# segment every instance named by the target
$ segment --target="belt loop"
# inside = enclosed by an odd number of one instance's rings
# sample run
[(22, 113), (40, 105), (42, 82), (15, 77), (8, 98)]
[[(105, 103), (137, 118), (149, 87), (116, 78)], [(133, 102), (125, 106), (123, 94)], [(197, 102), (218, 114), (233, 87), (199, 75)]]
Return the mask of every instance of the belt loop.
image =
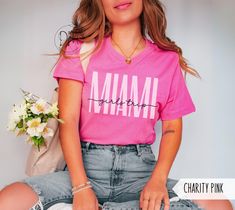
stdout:
[(90, 142), (86, 142), (86, 152), (88, 152), (89, 148)]
[(137, 154), (139, 157), (141, 155), (141, 151), (140, 146), (139, 144), (136, 144)]
[(112, 145), (112, 149), (113, 148), (115, 153), (118, 153), (118, 149), (117, 145)]

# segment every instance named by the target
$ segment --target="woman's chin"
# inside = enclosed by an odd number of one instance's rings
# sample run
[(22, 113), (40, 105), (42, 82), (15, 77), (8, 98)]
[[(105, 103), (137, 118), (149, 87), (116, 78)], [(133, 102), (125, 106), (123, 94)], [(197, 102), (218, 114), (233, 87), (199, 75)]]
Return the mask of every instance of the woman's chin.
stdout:
[(133, 13), (121, 13), (123, 14), (119, 14), (115, 15), (115, 18), (113, 18), (113, 21), (110, 21), (114, 24), (124, 25), (136, 20), (138, 20), (139, 16), (138, 18), (138, 15), (134, 15)]

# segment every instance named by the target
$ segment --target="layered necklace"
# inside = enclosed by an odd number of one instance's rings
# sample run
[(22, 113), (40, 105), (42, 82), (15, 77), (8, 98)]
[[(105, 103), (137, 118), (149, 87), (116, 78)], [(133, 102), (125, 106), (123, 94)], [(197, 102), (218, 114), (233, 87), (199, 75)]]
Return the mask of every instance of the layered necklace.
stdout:
[(136, 50), (140, 43), (142, 39), (142, 36), (140, 39), (137, 45), (133, 51), (129, 56), (126, 55), (121, 48), (112, 38), (112, 37), (111, 35), (111, 39), (114, 44), (119, 48), (125, 57), (125, 62), (128, 64), (132, 63), (131, 62), (131, 57)]

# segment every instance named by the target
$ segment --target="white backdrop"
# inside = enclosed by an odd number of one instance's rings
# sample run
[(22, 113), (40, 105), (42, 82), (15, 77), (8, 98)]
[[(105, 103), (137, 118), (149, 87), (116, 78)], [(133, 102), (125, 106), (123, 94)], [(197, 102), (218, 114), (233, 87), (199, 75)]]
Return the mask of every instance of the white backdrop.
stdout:
[[(196, 106), (196, 112), (184, 117), (183, 137), (181, 146), (171, 170), (169, 177), (178, 179), (186, 177), (197, 178), (235, 178), (235, 168), (233, 167), (235, 142), (233, 130), (233, 123), (235, 115), (234, 109), (235, 105), (234, 93), (235, 89), (234, 80), (235, 74), (234, 70), (235, 54), (234, 50), (235, 44), (234, 38), (235, 34), (235, 18), (234, 14), (235, 0), (200, 0), (194, 1), (184, 0), (164, 1), (168, 22), (168, 35), (182, 47), (185, 56), (189, 61), (192, 67), (196, 68), (202, 76), (202, 81), (188, 74), (187, 83), (191, 94)], [(57, 83), (52, 77), (50, 70), (57, 58), (41, 55), (45, 53), (56, 53), (57, 49), (54, 44), (54, 35), (60, 27), (71, 23), (71, 16), (80, 2), (74, 0), (68, 1), (64, 0), (38, 1), (23, 0), (19, 1), (7, 0), (0, 0), (0, 17), (1, 29), (0, 40), (1, 52), (0, 61), (1, 65), (0, 70), (1, 74), (0, 93), (1, 100), (0, 107), (0, 116), (1, 120), (0, 129), (0, 165), (1, 169), (0, 178), (0, 188), (9, 183), (25, 177), (24, 171), (27, 154), (30, 146), (24, 143), (24, 138), (16, 138), (13, 133), (6, 132), (7, 117), (12, 105), (22, 99), (19, 87), (49, 99), (52, 89)], [(156, 129), (158, 133), (153, 149), (157, 153), (160, 138), (161, 122), (157, 123)]]

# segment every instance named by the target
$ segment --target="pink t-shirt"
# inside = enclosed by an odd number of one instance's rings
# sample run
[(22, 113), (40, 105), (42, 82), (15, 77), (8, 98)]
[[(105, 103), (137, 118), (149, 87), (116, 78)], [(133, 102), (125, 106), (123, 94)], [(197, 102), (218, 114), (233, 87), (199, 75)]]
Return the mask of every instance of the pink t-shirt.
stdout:
[[(126, 64), (124, 57), (112, 45), (110, 36), (105, 36), (101, 49), (90, 57), (90, 61), (85, 75), (84, 73), (79, 58), (60, 59), (54, 70), (53, 76), (59, 83), (59, 78), (64, 78), (79, 81), (83, 83), (82, 103), (80, 116), (79, 131), (81, 141), (92, 142), (98, 144), (115, 144), (119, 145), (134, 144), (150, 144), (154, 143), (156, 136), (154, 126), (159, 119), (164, 120), (171, 120), (179, 118), (196, 110), (193, 102), (186, 85), (179, 63), (178, 54), (174, 52), (161, 50), (150, 40), (146, 38), (146, 47), (133, 58), (131, 64)], [(82, 40), (72, 40), (66, 49), (66, 55), (73, 55), (78, 54), (82, 43)]]

